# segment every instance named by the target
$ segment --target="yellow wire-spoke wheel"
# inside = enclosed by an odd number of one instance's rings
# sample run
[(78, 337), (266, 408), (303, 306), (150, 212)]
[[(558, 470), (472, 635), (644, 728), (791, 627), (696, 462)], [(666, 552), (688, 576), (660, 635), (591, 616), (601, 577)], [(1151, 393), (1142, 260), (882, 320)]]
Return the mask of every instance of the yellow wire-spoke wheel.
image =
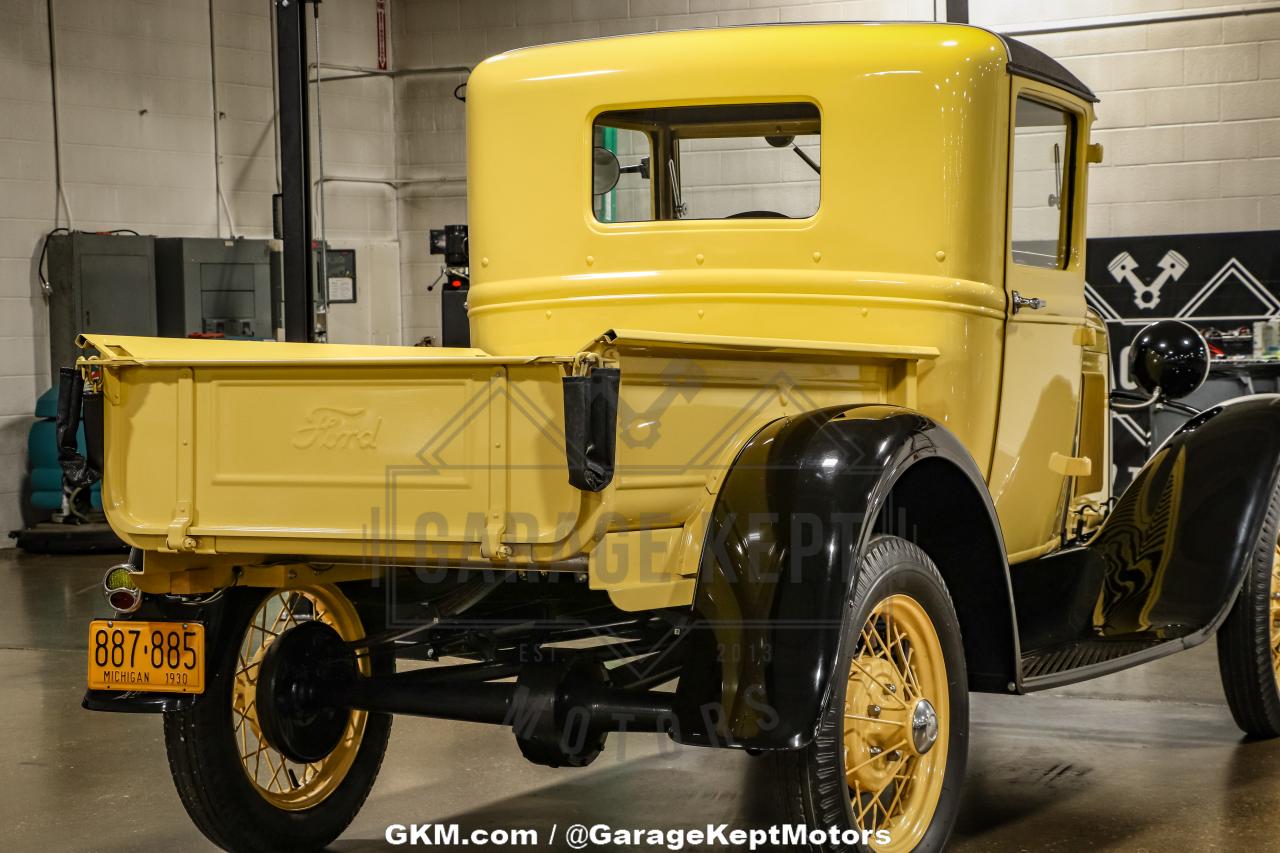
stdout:
[[(333, 628), (344, 641), (352, 641), (364, 637), (363, 627), (353, 604), (334, 586), (317, 586), (291, 590), (281, 590), (268, 596), (255, 611), (241, 641), (231, 693), (232, 722), (241, 765), (257, 793), (275, 807), (288, 811), (309, 809), (322, 802), (333, 793), (346, 777), (356, 759), (363, 737), (367, 720), (367, 712), (353, 710), (338, 745), (320, 761), (301, 763), (290, 760), (268, 743), (259, 726), (256, 705), (258, 675), (266, 649), (286, 631), (307, 621), (318, 620)], [(358, 665), (363, 676), (371, 674), (368, 656), (360, 656)]]
[(1277, 542), (1280, 523), (1280, 487), (1276, 488), (1268, 507), (1267, 520), (1249, 564), (1245, 566), (1240, 588), (1233, 604), (1217, 633), (1217, 652), (1222, 683), (1228, 706), (1238, 727), (1251, 738), (1267, 739), (1280, 737), (1280, 546)]
[(942, 644), (928, 612), (914, 597), (894, 593), (876, 604), (858, 635), (848, 675), (844, 713), (844, 772), (856, 828), (889, 833), (889, 844), (877, 844), (873, 836), (872, 848), (885, 853), (914, 850), (929, 828), (941, 796), (948, 756), (949, 688)]

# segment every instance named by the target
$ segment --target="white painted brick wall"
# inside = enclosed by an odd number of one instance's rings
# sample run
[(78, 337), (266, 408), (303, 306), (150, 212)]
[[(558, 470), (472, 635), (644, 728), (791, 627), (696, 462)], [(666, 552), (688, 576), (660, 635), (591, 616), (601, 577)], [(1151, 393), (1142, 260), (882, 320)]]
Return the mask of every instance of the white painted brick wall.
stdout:
[(54, 211), (52, 137), (43, 0), (0, 3), (0, 79), (6, 82), (0, 89), (0, 548), (7, 544), (6, 531), (21, 525), (19, 499), (26, 463), (26, 444), (35, 399), (48, 383), (47, 309), (35, 283), (34, 264), (41, 236), (51, 225)]
[[(1091, 169), (1089, 231), (1091, 237), (1280, 228), (1280, 33), (1280, 12), (1244, 16), (1027, 36), (1025, 40), (1056, 57), (1101, 95), (1095, 137), (1106, 146), (1106, 163)], [(972, 0), (971, 9), (975, 22), (998, 29), (1097, 17), (1187, 11), (1215, 3), (1175, 0), (1111, 0), (1107, 2), (1012, 2), (1008, 0)]]
[[(933, 0), (852, 0), (848, 2), (764, 2), (760, 0), (396, 0), (395, 47), (398, 67), (476, 63), (490, 55), (521, 46), (573, 39), (682, 28), (805, 20), (932, 20)], [(460, 174), (466, 171), (463, 105), (451, 98), (455, 82), (402, 79), (396, 88), (397, 154), (403, 175)], [(402, 202), (400, 212), (406, 339), (439, 334), (439, 290), (426, 291), (441, 269), (439, 259), (427, 254), (428, 230), (453, 222), (465, 222), (465, 199), (423, 196)], [(754, 205), (750, 189), (719, 190), (716, 204), (751, 209)], [(805, 180), (807, 168), (797, 160), (780, 180)], [(802, 208), (807, 202), (798, 196), (789, 202)], [(803, 191), (791, 186), (780, 191), (792, 194)], [(698, 178), (686, 170), (686, 176), (697, 183)]]
[[(1065, 62), (1102, 96), (1097, 133), (1108, 149), (1107, 163), (1092, 172), (1089, 229), (1093, 236), (1280, 227), (1280, 12), (1249, 16), (1028, 36), (1026, 40)], [(54, 0), (59, 44), (65, 174), (77, 228), (132, 227), (161, 234), (215, 234), (206, 0)], [(55, 222), (45, 0), (3, 0), (0, 4), (0, 228), (0, 532), (17, 524), (17, 498), (32, 404), (47, 382), (47, 315), (34, 280), (39, 239)], [(475, 63), (488, 55), (527, 44), (664, 29), (799, 20), (925, 20), (934, 14), (934, 0), (849, 0), (840, 3), (788, 0), (391, 0), (393, 62), (398, 67)], [(331, 173), (404, 177), (458, 175), (465, 173), (464, 106), (452, 98), (453, 79), (404, 78), (328, 84), (323, 102), (326, 166)], [(240, 234), (263, 237), (270, 229), (269, 197), (275, 186), (269, 0), (216, 0), (224, 188)], [(463, 185), (404, 188), (397, 206), (390, 191), (379, 186), (331, 185), (326, 194), (331, 240), (401, 240), (401, 294), (406, 341), (439, 334), (438, 291), (425, 290), (439, 273), (439, 260), (427, 252), (427, 230), (467, 219)], [(1222, 5), (1210, 0), (970, 0), (973, 21), (998, 30), (1102, 17), (1193, 10)], [(373, 0), (336, 0), (322, 6), (322, 47), (327, 61), (371, 66), (375, 59)]]
[[(64, 182), (77, 229), (129, 228), (161, 235), (213, 236), (217, 231), (213, 162), (213, 125), (207, 0), (54, 0), (58, 59)], [(45, 0), (0, 1), (0, 201), (0, 548), (8, 544), (7, 531), (21, 525), (19, 495), (26, 468), (26, 442), (36, 398), (48, 387), (48, 314), (36, 280), (36, 260), (43, 235), (55, 224), (53, 129)], [(276, 189), (270, 0), (214, 0), (224, 189), (240, 236), (269, 237), (271, 226), (270, 196)], [(331, 173), (392, 176), (395, 166), (391, 84), (383, 79), (326, 85), (323, 104), (327, 168)], [(331, 242), (395, 239), (395, 197), (386, 187), (332, 186), (325, 194)], [(369, 65), (376, 63), (374, 0), (338, 0), (322, 7), (321, 46), (325, 61)]]

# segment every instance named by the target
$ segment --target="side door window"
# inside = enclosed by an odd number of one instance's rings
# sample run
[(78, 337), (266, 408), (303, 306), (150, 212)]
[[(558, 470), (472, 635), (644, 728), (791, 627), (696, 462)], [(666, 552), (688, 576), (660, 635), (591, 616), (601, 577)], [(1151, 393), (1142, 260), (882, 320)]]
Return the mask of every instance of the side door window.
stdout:
[(1054, 269), (1065, 269), (1070, 258), (1073, 199), (1071, 177), (1074, 173), (1076, 118), (1072, 112), (1020, 95), (1016, 101), (1013, 160), (1011, 169), (1012, 205), (1010, 229), (1012, 258), (1016, 264)]

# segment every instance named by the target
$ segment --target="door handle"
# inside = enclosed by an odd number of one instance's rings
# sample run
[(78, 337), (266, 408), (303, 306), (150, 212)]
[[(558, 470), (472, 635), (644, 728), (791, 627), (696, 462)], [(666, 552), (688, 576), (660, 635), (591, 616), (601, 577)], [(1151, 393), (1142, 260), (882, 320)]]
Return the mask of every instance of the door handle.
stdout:
[(1033, 310), (1039, 310), (1047, 307), (1047, 301), (1041, 298), (1035, 297), (1026, 297), (1022, 295), (1016, 289), (1012, 293), (1012, 313), (1016, 314), (1023, 308), (1027, 308)]

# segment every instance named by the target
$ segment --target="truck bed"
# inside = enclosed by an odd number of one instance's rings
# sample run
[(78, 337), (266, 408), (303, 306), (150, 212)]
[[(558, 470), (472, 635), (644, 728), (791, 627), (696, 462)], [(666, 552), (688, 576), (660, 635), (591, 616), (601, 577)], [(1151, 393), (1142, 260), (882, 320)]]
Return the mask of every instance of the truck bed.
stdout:
[[(480, 350), (85, 336), (82, 368), (102, 386), (105, 431), (104, 508), (112, 526), (126, 542), (163, 558), (171, 571), (199, 565), (201, 557), (255, 564), (284, 561), (416, 565), (493, 565), (589, 568), (593, 586), (631, 588), (641, 568), (661, 579), (694, 574), (702, 523), (723, 474), (746, 438), (772, 419), (826, 405), (887, 402), (915, 407), (917, 365), (938, 355), (934, 348), (680, 335), (622, 330), (606, 332), (569, 355), (492, 356)], [(615, 475), (601, 491), (579, 490), (568, 481), (563, 379), (605, 365), (621, 368)]]

